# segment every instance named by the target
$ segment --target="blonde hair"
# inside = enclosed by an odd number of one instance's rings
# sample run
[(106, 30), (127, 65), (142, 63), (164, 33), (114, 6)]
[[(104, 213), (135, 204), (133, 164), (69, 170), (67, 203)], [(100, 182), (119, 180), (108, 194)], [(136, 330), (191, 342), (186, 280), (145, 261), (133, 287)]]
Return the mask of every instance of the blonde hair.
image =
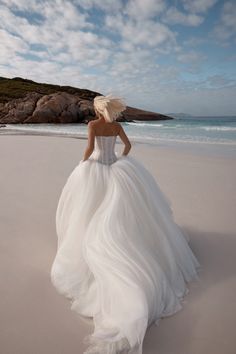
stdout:
[(96, 96), (94, 99), (94, 107), (95, 111), (96, 111), (102, 115), (107, 122), (112, 122), (117, 119), (121, 112), (125, 110), (126, 109), (126, 105), (123, 99), (119, 97), (116, 97), (111, 94), (110, 94), (106, 96)]

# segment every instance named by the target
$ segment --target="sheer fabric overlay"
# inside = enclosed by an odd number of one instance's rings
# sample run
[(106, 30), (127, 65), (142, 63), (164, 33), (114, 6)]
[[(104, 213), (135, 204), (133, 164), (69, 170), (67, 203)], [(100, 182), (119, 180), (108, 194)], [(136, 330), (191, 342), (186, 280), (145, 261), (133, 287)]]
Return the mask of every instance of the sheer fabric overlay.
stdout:
[(51, 279), (58, 292), (70, 299), (72, 309), (82, 316), (94, 318), (94, 332), (83, 339), (88, 348), (84, 353), (114, 354), (118, 353), (141, 354), (144, 336), (149, 325), (158, 323), (161, 318), (172, 315), (182, 309), (184, 297), (188, 292), (187, 282), (199, 279), (198, 272), (201, 267), (189, 244), (189, 238), (174, 221), (170, 199), (161, 190), (155, 179), (142, 163), (130, 155), (120, 157), (115, 151), (116, 136), (97, 136), (94, 152), (88, 160), (79, 162), (67, 179), (60, 196), (56, 212), (57, 250), (51, 269)]

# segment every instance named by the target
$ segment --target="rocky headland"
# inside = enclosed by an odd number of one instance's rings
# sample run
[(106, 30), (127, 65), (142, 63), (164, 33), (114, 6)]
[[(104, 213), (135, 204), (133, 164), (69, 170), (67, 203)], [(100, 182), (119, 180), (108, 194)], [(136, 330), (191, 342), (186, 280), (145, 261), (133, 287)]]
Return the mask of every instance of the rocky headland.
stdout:
[[(93, 106), (93, 101), (94, 97), (102, 94), (85, 89), (81, 89), (68, 86), (62, 86), (40, 83), (18, 77), (11, 79), (0, 77), (0, 124), (53, 123), (86, 123), (95, 118)], [(144, 121), (173, 119), (172, 117), (127, 106), (127, 109), (120, 115), (119, 121), (130, 121), (137, 120)]]

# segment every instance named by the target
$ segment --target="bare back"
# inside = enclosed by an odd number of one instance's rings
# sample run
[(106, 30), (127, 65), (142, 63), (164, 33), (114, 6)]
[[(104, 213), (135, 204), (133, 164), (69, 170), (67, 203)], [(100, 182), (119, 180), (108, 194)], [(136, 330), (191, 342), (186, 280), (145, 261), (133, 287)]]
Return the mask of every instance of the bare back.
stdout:
[(118, 135), (121, 128), (121, 125), (117, 122), (115, 121), (110, 123), (104, 122), (98, 120), (94, 120), (96, 121), (93, 121), (93, 126), (95, 131), (95, 135), (101, 136), (105, 136)]
[(131, 144), (122, 126), (119, 122), (115, 121), (111, 122), (106, 122), (99, 120), (96, 120), (92, 121), (92, 124), (94, 131), (95, 136), (111, 136), (116, 135), (114, 136), (119, 136), (126, 148), (125, 151), (127, 151), (131, 148)]

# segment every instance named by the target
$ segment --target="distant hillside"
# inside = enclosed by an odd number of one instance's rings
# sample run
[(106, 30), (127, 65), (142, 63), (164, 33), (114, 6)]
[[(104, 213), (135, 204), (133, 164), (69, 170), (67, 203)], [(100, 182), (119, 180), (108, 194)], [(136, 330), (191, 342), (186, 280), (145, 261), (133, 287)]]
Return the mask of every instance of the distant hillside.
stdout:
[(0, 103), (8, 102), (13, 99), (22, 98), (26, 96), (29, 93), (35, 92), (40, 94), (47, 95), (57, 92), (66, 92), (70, 94), (77, 95), (84, 99), (92, 100), (96, 96), (101, 94), (96, 92), (85, 89), (81, 89), (68, 86), (62, 86), (43, 83), (38, 83), (31, 80), (25, 79), (18, 77), (11, 79), (0, 77)]
[[(39, 83), (18, 77), (12, 79), (0, 77), (0, 123), (25, 123), (86, 123), (90, 120), (94, 119), (95, 115), (93, 107), (93, 101), (94, 97), (102, 94), (90, 90), (77, 88), (66, 86), (53, 85), (44, 83)], [(127, 106), (127, 109), (123, 112), (118, 120), (121, 121), (144, 120), (153, 120), (174, 119), (168, 116), (153, 112), (150, 112)]]

